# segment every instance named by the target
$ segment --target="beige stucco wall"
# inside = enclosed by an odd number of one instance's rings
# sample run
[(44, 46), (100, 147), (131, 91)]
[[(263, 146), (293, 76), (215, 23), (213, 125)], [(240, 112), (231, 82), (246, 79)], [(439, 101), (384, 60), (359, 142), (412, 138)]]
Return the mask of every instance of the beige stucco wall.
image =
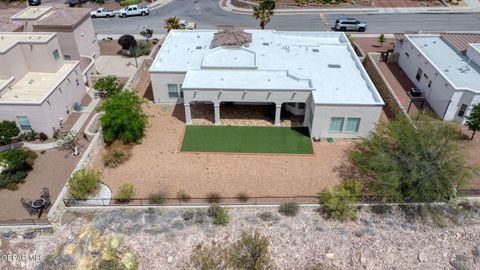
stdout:
[(74, 29), (73, 34), (78, 50), (79, 55), (86, 55), (91, 57), (95, 59), (100, 55), (100, 49), (97, 40), (95, 32), (91, 18), (87, 18), (86, 20), (79, 25)]
[(0, 104), (0, 120), (4, 120), (17, 121), (16, 116), (27, 116), (33, 129), (38, 132), (43, 132), (51, 137), (53, 135), (54, 129), (58, 129), (61, 126), (59, 121), (61, 117), (66, 121), (68, 118), (67, 109), (72, 114), (74, 102), (80, 102), (86, 93), (86, 90), (83, 81), (79, 64), (78, 63), (72, 71), (58, 86), (42, 104), (35, 105), (17, 104)]
[(168, 91), (167, 84), (177, 84), (177, 88), (180, 89), (180, 86), (183, 82), (185, 77), (185, 73), (157, 73), (151, 72), (150, 75), (154, 98), (154, 103), (180, 103), (184, 100), (180, 98), (172, 98), (168, 96)]
[(8, 51), (7, 54), (0, 54), (0, 61), (1, 65), (0, 72), (0, 76), (4, 79), (14, 76), (17, 80), (25, 75), (28, 71), (28, 66), (26, 60), (23, 56), (21, 46), (16, 46)]
[[(314, 117), (310, 127), (311, 136), (341, 138), (355, 138), (368, 135), (375, 127), (380, 117), (382, 106), (380, 105), (370, 106), (348, 105), (322, 105), (316, 104), (314, 108), (313, 117)], [(330, 121), (332, 117), (345, 117), (344, 125), (345, 125), (348, 117), (357, 118), (361, 118), (358, 133), (349, 133), (345, 132), (339, 133), (329, 131), (330, 127)]]

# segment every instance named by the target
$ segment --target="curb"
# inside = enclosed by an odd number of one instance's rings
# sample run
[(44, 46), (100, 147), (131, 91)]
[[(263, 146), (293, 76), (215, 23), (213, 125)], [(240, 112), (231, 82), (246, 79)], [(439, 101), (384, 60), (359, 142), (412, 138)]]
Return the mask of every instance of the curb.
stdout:
[(148, 6), (150, 9), (151, 10), (155, 10), (160, 8), (163, 7), (163, 6), (168, 4), (174, 0), (169, 0), (165, 1), (167, 2), (159, 3), (163, 1), (159, 0), (158, 0), (154, 2), (148, 5)]

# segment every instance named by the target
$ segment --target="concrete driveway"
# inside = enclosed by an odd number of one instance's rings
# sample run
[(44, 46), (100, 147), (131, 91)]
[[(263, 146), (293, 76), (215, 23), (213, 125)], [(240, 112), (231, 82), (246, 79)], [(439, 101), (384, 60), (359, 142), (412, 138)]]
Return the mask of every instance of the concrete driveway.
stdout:
[[(97, 58), (95, 65), (97, 71), (102, 75), (110, 75), (127, 78), (131, 76), (134, 72), (136, 68), (135, 63), (135, 58), (128, 58), (120, 56), (115, 56), (103, 55)], [(148, 56), (142, 56), (137, 58), (138, 65), (142, 60)]]

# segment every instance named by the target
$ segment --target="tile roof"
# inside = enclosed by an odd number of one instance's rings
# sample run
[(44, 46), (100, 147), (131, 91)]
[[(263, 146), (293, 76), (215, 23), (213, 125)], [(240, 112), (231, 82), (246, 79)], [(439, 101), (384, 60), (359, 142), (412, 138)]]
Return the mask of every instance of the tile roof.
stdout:
[(480, 43), (480, 34), (472, 33), (442, 33), (441, 35), (442, 39), (459, 52), (465, 54), (466, 50), (467, 50), (468, 44), (479, 43)]
[(252, 42), (252, 34), (250, 33), (245, 32), (242, 30), (222, 30), (224, 31), (217, 32), (214, 34), (213, 41), (213, 47), (230, 46), (242, 46)]
[(55, 7), (52, 11), (47, 14), (33, 24), (36, 27), (74, 27), (85, 19), (85, 17), (89, 17), (91, 9), (85, 8), (75, 8)]
[(19, 23), (15, 22), (10, 19), (10, 17), (16, 14), (22, 10), (23, 9), (10, 8), (8, 9), (0, 9), (0, 32), (11, 32), (20, 31), (23, 27), (23, 25)]

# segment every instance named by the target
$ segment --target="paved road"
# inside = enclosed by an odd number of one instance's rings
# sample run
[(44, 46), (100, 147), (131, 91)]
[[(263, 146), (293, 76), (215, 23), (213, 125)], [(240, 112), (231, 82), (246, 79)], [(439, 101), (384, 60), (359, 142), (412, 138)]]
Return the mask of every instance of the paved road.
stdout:
[[(228, 13), (220, 8), (217, 0), (174, 0), (158, 10), (153, 10), (150, 16), (140, 17), (101, 19), (94, 19), (94, 24), (96, 31), (102, 34), (113, 34), (136, 33), (145, 28), (153, 29), (155, 33), (163, 33), (164, 21), (167, 17), (176, 16), (189, 21), (195, 21), (199, 29), (216, 28), (217, 25), (231, 25), (258, 28), (258, 23), (252, 16)], [(480, 31), (480, 13), (467, 13), (465, 14), (384, 14), (356, 15), (355, 17), (368, 22), (369, 26), (367, 31), (372, 32), (424, 31)], [(335, 19), (338, 15), (331, 14), (325, 15), (325, 20), (329, 26), (322, 22), (320, 14), (316, 15), (298, 15), (274, 16), (266, 28), (281, 30), (298, 30), (315, 31), (324, 30), (332, 26)]]

